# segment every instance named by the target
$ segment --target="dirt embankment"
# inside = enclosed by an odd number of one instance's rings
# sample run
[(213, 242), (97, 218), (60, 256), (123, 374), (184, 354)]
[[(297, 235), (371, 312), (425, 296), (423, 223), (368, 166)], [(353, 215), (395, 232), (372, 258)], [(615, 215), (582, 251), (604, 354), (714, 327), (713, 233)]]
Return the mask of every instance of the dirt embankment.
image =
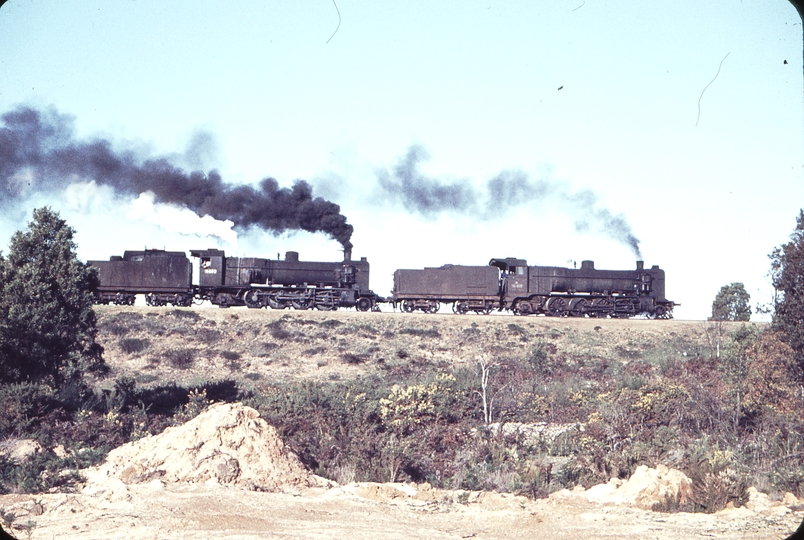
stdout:
[(100, 324), (100, 340), (113, 373), (108, 382), (121, 375), (133, 376), (141, 384), (172, 380), (182, 384), (219, 378), (233, 378), (246, 386), (269, 380), (308, 378), (324, 380), (347, 379), (382, 370), (404, 369), (411, 364), (453, 367), (475, 364), (480, 355), (513, 354), (525, 355), (535, 346), (542, 346), (552, 355), (604, 357), (625, 361), (657, 357), (667, 353), (693, 356), (714, 351), (718, 339), (702, 321), (582, 319), (533, 317), (424, 314), (254, 310), (243, 308), (219, 309), (160, 309), (102, 306), (98, 308)]

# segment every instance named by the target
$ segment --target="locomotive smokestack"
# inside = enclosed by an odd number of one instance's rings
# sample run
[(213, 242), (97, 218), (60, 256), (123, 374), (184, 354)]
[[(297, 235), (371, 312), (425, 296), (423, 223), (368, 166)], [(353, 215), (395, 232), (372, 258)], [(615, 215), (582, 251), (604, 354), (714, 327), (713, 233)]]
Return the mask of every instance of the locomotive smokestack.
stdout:
[(351, 251), (351, 247), (345, 247), (344, 250), (344, 262), (348, 262), (351, 261), (351, 255), (352, 255)]
[(636, 262), (636, 268), (639, 272), (640, 271), (644, 270), (644, 261), (639, 260), (637, 261)]

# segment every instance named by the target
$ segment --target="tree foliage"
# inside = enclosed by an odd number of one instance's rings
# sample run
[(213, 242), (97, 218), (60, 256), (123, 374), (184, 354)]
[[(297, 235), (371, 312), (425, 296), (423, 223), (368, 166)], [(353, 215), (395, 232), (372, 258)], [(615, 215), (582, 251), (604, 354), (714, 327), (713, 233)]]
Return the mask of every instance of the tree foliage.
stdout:
[(713, 301), (711, 320), (720, 321), (749, 321), (751, 315), (750, 300), (750, 296), (741, 282), (734, 282), (728, 285), (723, 285)]
[(792, 347), (795, 352), (798, 365), (804, 368), (804, 210), (801, 210), (797, 219), (797, 223), (788, 243), (776, 248), (771, 254), (771, 273), (772, 283), (775, 289), (773, 327), (784, 335), (784, 340)]
[(73, 238), (74, 230), (50, 208), (35, 209), (27, 230), (15, 233), (11, 240), (8, 257), (0, 262), (0, 382), (44, 381), (59, 386), (66, 378), (90, 369), (103, 367), (102, 348), (96, 342), (96, 318), (92, 305), (99, 282), (95, 270), (77, 260)]

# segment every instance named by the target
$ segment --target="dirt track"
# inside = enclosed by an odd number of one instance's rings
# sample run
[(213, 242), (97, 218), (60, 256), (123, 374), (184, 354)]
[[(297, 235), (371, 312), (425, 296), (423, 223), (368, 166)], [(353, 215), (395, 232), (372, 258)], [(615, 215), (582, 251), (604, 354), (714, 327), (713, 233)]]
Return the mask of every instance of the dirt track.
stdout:
[[(780, 507), (763, 514), (744, 509), (726, 510), (713, 515), (680, 513), (668, 514), (583, 502), (579, 497), (529, 501), (508, 495), (484, 494), (477, 501), (463, 503), (427, 501), (390, 495), (398, 490), (385, 485), (352, 485), (334, 489), (314, 488), (294, 493), (263, 493), (216, 485), (165, 485), (156, 480), (150, 484), (124, 487), (90, 495), (1, 496), (0, 505), (19, 514), (18, 524), (26, 523), (25, 507), (33, 509), (35, 500), (43, 506), (44, 514), (29, 517), (36, 522), (31, 538), (52, 539), (98, 539), (125, 538), (129, 540), (164, 539), (348, 538), (352, 540), (421, 538), (426, 539), (596, 538), (661, 539), (782, 539), (796, 528), (804, 514)], [(19, 538), (25, 538), (25, 532), (16, 531)]]

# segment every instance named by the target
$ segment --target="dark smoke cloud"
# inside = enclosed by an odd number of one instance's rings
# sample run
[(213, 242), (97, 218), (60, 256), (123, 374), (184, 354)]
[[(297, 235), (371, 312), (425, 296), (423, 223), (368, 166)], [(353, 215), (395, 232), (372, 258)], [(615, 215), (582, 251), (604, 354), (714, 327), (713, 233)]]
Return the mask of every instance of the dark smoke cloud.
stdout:
[[(156, 201), (184, 206), (202, 216), (209, 215), (218, 220), (231, 220), (239, 231), (255, 226), (276, 234), (291, 230), (326, 233), (347, 248), (351, 248), (352, 227), (341, 213), (338, 205), (313, 195), (312, 186), (303, 180), (297, 180), (291, 188), (281, 188), (273, 177), (262, 180), (257, 187), (226, 184), (216, 170), (205, 174), (200, 171), (187, 172), (163, 158), (141, 159), (132, 152), (114, 150), (108, 140), (79, 141), (74, 138), (71, 118), (51, 110), (43, 111), (22, 106), (3, 115), (0, 130), (0, 205), (10, 205), (35, 192), (56, 192), (74, 183), (93, 180), (98, 184), (112, 187), (119, 194), (135, 196), (147, 191), (154, 192)], [(199, 147), (209, 142), (194, 140), (193, 147)]]
[(471, 187), (462, 182), (446, 183), (423, 175), (417, 169), (418, 163), (427, 160), (430, 156), (422, 146), (414, 146), (408, 149), (407, 155), (394, 167), (392, 175), (385, 171), (379, 171), (378, 178), (380, 185), (387, 194), (401, 201), (409, 211), (416, 211), (429, 216), (448, 210), (466, 212), (475, 206), (476, 195)]
[(522, 171), (504, 171), (487, 181), (483, 189), (476, 189), (466, 181), (446, 181), (426, 176), (419, 171), (419, 164), (430, 157), (422, 146), (412, 146), (391, 171), (381, 170), (377, 172), (378, 181), (387, 199), (398, 201), (410, 212), (417, 212), (429, 217), (448, 212), (474, 216), (484, 220), (497, 219), (507, 211), (522, 204), (555, 204), (569, 212), (573, 217), (576, 230), (583, 232), (594, 229), (629, 247), (637, 257), (641, 258), (638, 240), (632, 232), (631, 227), (622, 215), (613, 215), (610, 210), (600, 207), (598, 195), (589, 190), (573, 192), (564, 183), (539, 179), (531, 179)]

